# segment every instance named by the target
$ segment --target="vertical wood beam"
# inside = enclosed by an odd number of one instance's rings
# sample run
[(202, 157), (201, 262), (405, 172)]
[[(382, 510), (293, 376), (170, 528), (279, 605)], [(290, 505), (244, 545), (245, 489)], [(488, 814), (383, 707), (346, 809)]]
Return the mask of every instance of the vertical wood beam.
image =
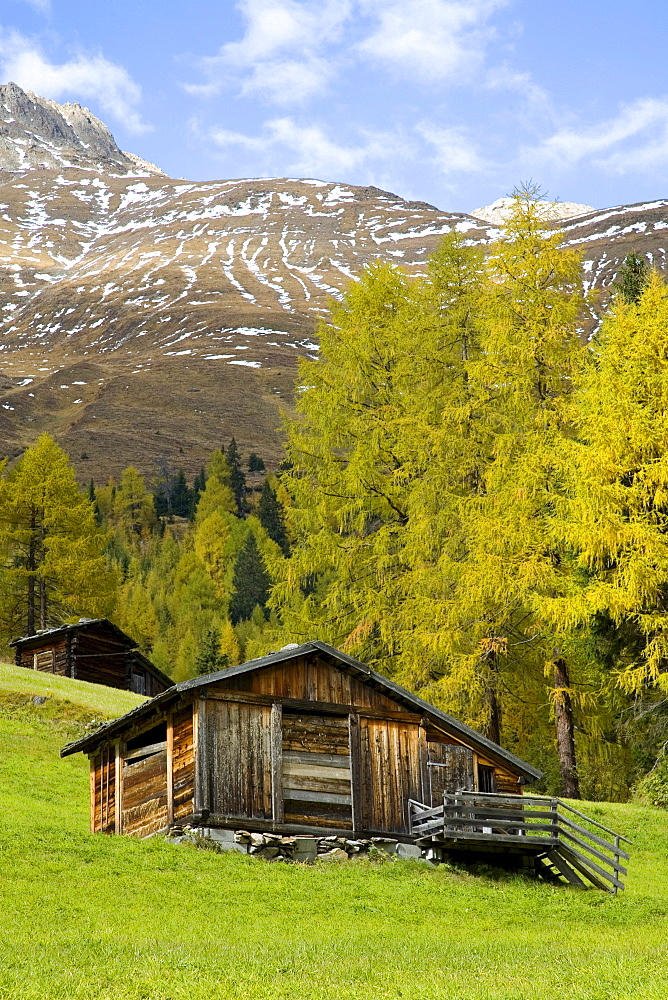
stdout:
[(94, 754), (89, 757), (90, 775), (90, 825), (91, 833), (96, 833), (96, 758)]
[(284, 820), (284, 805), (282, 783), (282, 704), (274, 702), (271, 708), (270, 734), (271, 754), (271, 783), (272, 805), (272, 816), (274, 824), (282, 824)]
[(166, 760), (167, 776), (166, 774), (167, 788), (167, 820), (170, 827), (174, 824), (174, 782), (173, 777), (174, 765), (174, 740), (173, 717), (174, 713), (170, 712), (167, 721), (166, 736), (167, 734)]
[(123, 771), (123, 762), (121, 742), (116, 740), (115, 747), (115, 797), (114, 801), (115, 813), (114, 833), (118, 835), (122, 833), (122, 793)]
[(422, 720), (418, 733), (418, 747), (420, 778), (421, 792), (421, 802), (427, 805), (431, 805), (431, 795), (430, 780), (428, 762), (428, 753), (427, 730), (426, 728), (427, 720)]
[(105, 742), (103, 753), (103, 779), (104, 783), (103, 804), (103, 809), (101, 819), (101, 823), (103, 832), (107, 832), (107, 828), (109, 824), (110, 794), (110, 770), (111, 750), (109, 742)]
[(195, 778), (195, 812), (200, 813), (210, 808), (209, 793), (209, 770), (207, 730), (207, 703), (205, 697), (200, 696), (195, 703), (194, 722)]
[(200, 793), (201, 782), (200, 778), (201, 768), (199, 757), (200, 729), (200, 723), (199, 700), (194, 700), (192, 705), (193, 715), (193, 747), (194, 769), (193, 808), (193, 812), (197, 813), (201, 811), (201, 791)]
[(349, 740), (351, 783), (353, 837), (358, 837), (363, 829), (363, 817), (364, 813), (361, 762), (360, 737), (360, 723), (358, 714), (350, 713), (349, 718)]
[(70, 638), (68, 635), (68, 644), (69, 676), (74, 679), (76, 679), (76, 675), (78, 638), (76, 634)]

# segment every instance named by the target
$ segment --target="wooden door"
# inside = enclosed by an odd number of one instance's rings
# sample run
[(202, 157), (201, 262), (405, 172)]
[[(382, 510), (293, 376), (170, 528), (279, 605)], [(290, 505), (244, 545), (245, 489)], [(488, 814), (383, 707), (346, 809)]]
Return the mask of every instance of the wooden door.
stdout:
[(281, 780), (283, 803), (283, 821), (287, 823), (346, 830), (352, 829), (351, 777), (348, 716), (324, 716), (284, 711), (282, 717), (282, 761)]
[(421, 745), (424, 732), (418, 724), (360, 717), (359, 724), (359, 768), (360, 778), (359, 801), (359, 813), (363, 830), (372, 832), (407, 833), (409, 829), (408, 812), (408, 799), (422, 801), (421, 756)]
[(272, 807), (271, 707), (208, 699), (203, 703), (202, 722), (200, 734), (200, 779), (202, 783), (202, 804), (212, 814), (222, 817), (245, 819), (272, 819)]
[(473, 791), (475, 787), (474, 780), (474, 769), (473, 752), (465, 746), (442, 743), (428, 742), (428, 770), (430, 783), (429, 794), (429, 805), (434, 806), (443, 804), (443, 792)]

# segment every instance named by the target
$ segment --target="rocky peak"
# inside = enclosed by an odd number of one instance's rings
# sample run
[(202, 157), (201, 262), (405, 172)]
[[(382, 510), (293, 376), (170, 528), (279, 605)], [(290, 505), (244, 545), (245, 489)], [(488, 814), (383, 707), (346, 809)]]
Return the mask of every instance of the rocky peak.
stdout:
[[(542, 217), (547, 221), (555, 221), (568, 219), (594, 211), (593, 207), (587, 205), (568, 202), (538, 201)], [(483, 220), (496, 225), (502, 225), (508, 217), (513, 205), (513, 199), (508, 197), (498, 199), (490, 205), (475, 209), (470, 213), (474, 218)]]
[(120, 150), (108, 128), (86, 108), (78, 104), (68, 103), (62, 105), (24, 90), (14, 82), (0, 87), (0, 170), (20, 171), (37, 167), (47, 168), (74, 167), (121, 174), (144, 173), (163, 174), (158, 168)]

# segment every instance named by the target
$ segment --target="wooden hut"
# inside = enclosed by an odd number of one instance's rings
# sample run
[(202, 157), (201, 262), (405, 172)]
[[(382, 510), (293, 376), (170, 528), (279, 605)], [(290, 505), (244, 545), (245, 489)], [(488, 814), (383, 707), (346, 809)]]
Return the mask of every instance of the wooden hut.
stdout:
[(523, 784), (539, 778), (540, 772), (491, 741), (352, 658), (322, 642), (312, 641), (218, 672), (181, 683), (60, 751), (63, 756), (82, 751), (90, 757), (91, 830), (144, 837), (167, 828), (174, 823), (322, 836), (337, 833), (359, 837), (391, 835), (399, 839), (411, 840), (410, 799), (426, 804), (443, 802), (443, 792), (465, 789), (521, 795)]
[(15, 663), (23, 667), (131, 691), (153, 697), (173, 686), (172, 680), (155, 667), (137, 648), (137, 642), (108, 620), (83, 618), (76, 623), (44, 630), (33, 635), (15, 639), (10, 644), (15, 650)]

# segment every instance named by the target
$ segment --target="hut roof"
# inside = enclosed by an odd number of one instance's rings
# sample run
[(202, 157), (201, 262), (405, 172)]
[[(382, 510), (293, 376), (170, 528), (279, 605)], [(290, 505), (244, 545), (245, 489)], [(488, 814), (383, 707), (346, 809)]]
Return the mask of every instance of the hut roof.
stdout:
[(337, 668), (356, 675), (362, 680), (409, 708), (418, 711), (458, 736), (474, 749), (506, 762), (512, 769), (531, 781), (541, 778), (542, 772), (463, 723), (432, 705), (350, 656), (319, 640), (312, 640), (302, 645), (291, 645), (273, 653), (224, 670), (194, 678), (175, 685), (121, 717), (111, 721), (98, 729), (93, 733), (65, 746), (61, 751), (61, 758), (79, 751), (87, 752), (114, 733), (139, 720), (162, 702), (184, 693), (298, 657), (317, 652)]
[(10, 648), (28, 643), (48, 639), (57, 639), (70, 633), (95, 627), (102, 627), (113, 635), (115, 639), (123, 643), (129, 650), (137, 647), (138, 643), (106, 618), (82, 618), (74, 623), (69, 623), (41, 630), (32, 635), (24, 636), (14, 639), (9, 644)]

